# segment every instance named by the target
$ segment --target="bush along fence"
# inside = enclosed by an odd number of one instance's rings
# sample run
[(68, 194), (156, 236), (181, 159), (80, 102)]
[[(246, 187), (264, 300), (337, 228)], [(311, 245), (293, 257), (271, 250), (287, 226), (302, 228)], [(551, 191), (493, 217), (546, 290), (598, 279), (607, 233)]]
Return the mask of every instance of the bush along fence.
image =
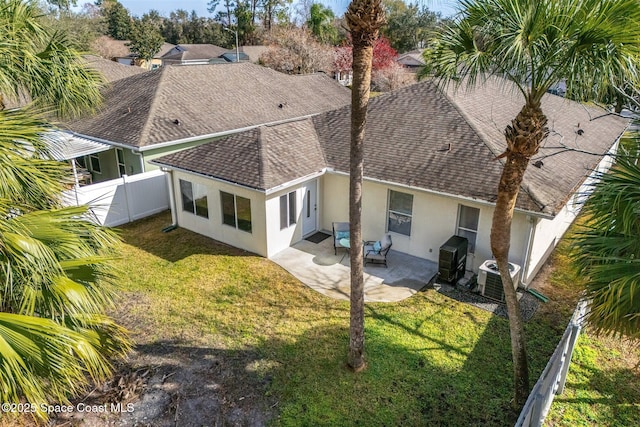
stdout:
[(584, 325), (584, 321), (588, 303), (582, 299), (578, 304), (568, 325), (559, 343), (528, 398), (515, 425), (517, 427), (538, 427), (542, 425), (554, 399), (555, 395), (559, 395), (563, 392), (573, 352), (578, 338)]
[(113, 227), (137, 220), (169, 209), (169, 198), (167, 180), (164, 172), (157, 170), (131, 176), (124, 175), (120, 178), (85, 186), (75, 186), (64, 193), (64, 204), (69, 205), (89, 205), (97, 222), (102, 225)]

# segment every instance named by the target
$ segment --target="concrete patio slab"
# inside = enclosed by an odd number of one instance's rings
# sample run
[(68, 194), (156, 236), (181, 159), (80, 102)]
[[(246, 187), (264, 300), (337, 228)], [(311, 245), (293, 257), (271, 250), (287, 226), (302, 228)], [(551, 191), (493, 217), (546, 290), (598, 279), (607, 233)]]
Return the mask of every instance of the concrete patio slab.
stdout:
[[(350, 258), (345, 249), (339, 249), (335, 256), (331, 237), (317, 244), (304, 240), (282, 251), (270, 259), (281, 266), (309, 287), (329, 297), (342, 300), (348, 300), (350, 293)], [(388, 262), (388, 268), (369, 264), (365, 267), (364, 280), (365, 302), (394, 302), (403, 300), (413, 295), (428, 284), (437, 273), (437, 264), (433, 262), (391, 250), (387, 258)]]

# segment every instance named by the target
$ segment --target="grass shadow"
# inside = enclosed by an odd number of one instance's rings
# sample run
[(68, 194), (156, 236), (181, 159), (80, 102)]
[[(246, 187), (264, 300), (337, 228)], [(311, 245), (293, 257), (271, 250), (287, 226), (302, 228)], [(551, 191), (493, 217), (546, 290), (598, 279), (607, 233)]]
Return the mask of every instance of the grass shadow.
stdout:
[(171, 224), (171, 216), (169, 210), (161, 213), (118, 227), (119, 234), (124, 243), (131, 245), (170, 262), (176, 262), (193, 255), (200, 254), (231, 256), (259, 256), (255, 254), (223, 243), (180, 227), (165, 233), (160, 231)]

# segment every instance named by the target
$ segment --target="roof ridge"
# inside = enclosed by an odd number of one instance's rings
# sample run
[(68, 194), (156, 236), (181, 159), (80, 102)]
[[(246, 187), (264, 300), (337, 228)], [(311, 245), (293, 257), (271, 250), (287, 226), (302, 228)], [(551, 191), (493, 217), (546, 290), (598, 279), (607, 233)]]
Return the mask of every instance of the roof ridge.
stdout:
[(152, 118), (155, 111), (159, 102), (158, 99), (158, 92), (160, 89), (162, 84), (166, 79), (165, 75), (170, 72), (168, 70), (172, 67), (159, 67), (159, 75), (155, 90), (153, 93), (152, 100), (150, 104), (144, 124), (140, 133), (139, 147), (146, 146), (147, 144), (142, 142), (146, 139), (148, 139), (151, 127), (151, 122), (150, 118)]

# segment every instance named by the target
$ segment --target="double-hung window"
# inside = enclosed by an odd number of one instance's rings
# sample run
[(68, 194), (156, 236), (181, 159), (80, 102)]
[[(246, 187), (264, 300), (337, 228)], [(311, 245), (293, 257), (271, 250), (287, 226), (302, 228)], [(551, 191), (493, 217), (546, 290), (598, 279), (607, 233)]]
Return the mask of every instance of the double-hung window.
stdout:
[(121, 177), (126, 174), (126, 168), (124, 156), (124, 152), (122, 148), (116, 148), (116, 157), (118, 168), (119, 176)]
[(389, 190), (388, 199), (388, 219), (387, 230), (393, 232), (410, 236), (411, 232), (412, 216), (413, 195), (392, 190)]
[(101, 168), (100, 159), (98, 155), (99, 154), (90, 154), (89, 157), (91, 169), (92, 172), (96, 173), (101, 174)]
[(280, 196), (279, 200), (280, 204), (280, 228), (281, 230), (289, 227), (297, 222), (296, 196), (296, 192), (294, 191), (287, 194)]
[(480, 209), (463, 205), (459, 205), (459, 210), (457, 231), (457, 235), (468, 239), (470, 253), (475, 253), (476, 239), (478, 231)]
[(230, 226), (243, 231), (252, 233), (251, 206), (250, 199), (222, 191), (220, 192), (221, 198), (223, 224)]
[(194, 183), (180, 179), (180, 188), (182, 201), (183, 211), (191, 213), (201, 217), (208, 218), (209, 216), (208, 210), (207, 187), (198, 183)]

